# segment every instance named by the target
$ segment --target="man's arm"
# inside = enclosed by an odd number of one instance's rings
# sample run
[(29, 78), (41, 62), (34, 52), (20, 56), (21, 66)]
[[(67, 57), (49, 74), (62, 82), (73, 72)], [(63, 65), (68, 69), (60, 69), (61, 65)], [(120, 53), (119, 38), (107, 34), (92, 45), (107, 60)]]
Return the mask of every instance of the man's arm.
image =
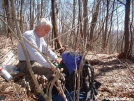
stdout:
[(56, 54), (49, 48), (48, 48), (46, 43), (44, 39), (42, 37), (42, 46), (43, 44), (42, 48), (42, 52), (48, 56), (53, 60), (55, 60), (59, 65), (61, 61), (61, 58), (58, 58)]

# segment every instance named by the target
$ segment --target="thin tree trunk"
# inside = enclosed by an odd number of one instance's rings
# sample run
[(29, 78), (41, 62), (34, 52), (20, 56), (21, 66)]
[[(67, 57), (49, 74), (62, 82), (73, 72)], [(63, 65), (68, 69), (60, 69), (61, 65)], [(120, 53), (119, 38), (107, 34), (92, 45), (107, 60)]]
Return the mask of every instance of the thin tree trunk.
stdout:
[[(112, 11), (110, 19), (111, 23), (110, 21), (110, 29), (108, 33), (107, 41), (106, 42), (106, 46), (107, 46), (109, 42), (110, 45), (111, 41), (109, 41), (109, 36), (110, 38), (112, 28), (113, 22), (112, 18), (113, 20), (113, 14), (114, 10), (115, 0), (113, 2), (113, 6), (112, 4), (113, 8), (112, 6)], [(111, 52), (112, 48), (112, 47), (110, 46), (109, 48)]]
[(43, 14), (43, 0), (41, 0), (41, 16), (40, 14), (41, 18)]
[(37, 6), (37, 20), (38, 22), (41, 16), (41, 6), (40, 1), (38, 1)]
[(99, 10), (100, 0), (98, 0), (96, 6), (95, 5), (95, 10), (93, 11), (91, 24), (90, 27), (90, 35), (89, 33), (90, 37), (90, 41), (91, 40), (93, 39), (94, 29), (96, 25), (98, 14)]
[[(80, 33), (81, 34), (81, 36), (83, 38), (83, 33), (82, 33), (82, 24), (81, 21), (82, 21), (82, 8), (81, 8), (82, 6), (81, 6), (81, 0), (78, 0), (78, 5), (79, 5), (78, 24), (80, 25), (78, 27), (77, 33)], [(77, 43), (77, 42), (74, 42)], [(77, 40), (76, 41), (77, 41)]]
[[(73, 0), (73, 17), (72, 28), (74, 28), (75, 24), (75, 17), (76, 9), (75, 11), (76, 4), (76, 0)], [(73, 31), (75, 32), (75, 28)]]
[(83, 9), (84, 7), (83, 15), (84, 21), (83, 30), (83, 34), (84, 38), (83, 36), (84, 40), (86, 39), (87, 30), (88, 20), (88, 16), (87, 18), (88, 14), (87, 8), (88, 10), (87, 6), (88, 8), (88, 0), (83, 0)]
[[(118, 34), (119, 22), (118, 18), (118, 14), (117, 10), (118, 12), (117, 8), (116, 8), (117, 21), (117, 54), (119, 51), (119, 40), (118, 42), (119, 38), (118, 40), (119, 34), (118, 36), (119, 32)], [(118, 3), (117, 6), (118, 8)]]
[[(6, 19), (9, 26), (10, 24), (10, 14), (11, 16), (10, 12), (10, 10), (9, 6), (10, 8), (9, 4), (9, 0), (4, 0), (4, 6), (6, 17)], [(12, 35), (11, 36), (11, 31), (7, 26), (6, 30), (7, 28), (7, 32), (5, 33), (7, 33), (7, 37), (11, 39), (12, 44), (13, 44)]]
[[(76, 4), (76, 0), (73, 0), (73, 15), (72, 28), (73, 30), (71, 31), (71, 35), (67, 37), (71, 37), (72, 35), (72, 39), (75, 39), (75, 28), (74, 30), (75, 25), (75, 17), (76, 13), (75, 15), (76, 11), (76, 8), (75, 10)], [(71, 41), (72, 41), (72, 40), (71, 39)]]
[(34, 0), (30, 0), (30, 30), (34, 29), (33, 28), (34, 20), (34, 12), (35, 6), (34, 8), (35, 3), (34, 5)]
[(108, 20), (109, 11), (109, 7), (110, 1), (109, 0), (105, 0), (107, 1), (107, 5), (106, 18), (105, 28), (102, 39), (103, 44), (102, 42), (102, 48), (105, 53), (106, 44), (107, 36), (108, 28), (108, 24), (109, 18)]
[(126, 57), (130, 55), (129, 52), (130, 54), (130, 49), (129, 44), (130, 46), (129, 39), (129, 33), (130, 35), (129, 30), (129, 25), (130, 17), (129, 19), (130, 13), (130, 6), (131, 0), (126, 0), (125, 11), (125, 24), (124, 29), (125, 27), (124, 32), (125, 39), (124, 48), (124, 52)]
[[(101, 0), (97, 0), (97, 3), (95, 7), (95, 10), (93, 10), (92, 19), (90, 27), (90, 31), (89, 36), (90, 34), (90, 40), (93, 41), (94, 28), (95, 28), (97, 21), (99, 11), (100, 1)], [(89, 44), (89, 49), (92, 50), (92, 46), (90, 45)]]
[(23, 14), (22, 16), (23, 8), (24, 0), (21, 0), (21, 4), (20, 15), (20, 27), (21, 25), (20, 29), (22, 33), (23, 31)]
[[(72, 14), (73, 12), (72, 22), (72, 26), (71, 35), (70, 33), (67, 37), (67, 44), (69, 45), (73, 43), (72, 47), (76, 45), (74, 44), (76, 39), (75, 37), (76, 33), (75, 34), (76, 30), (74, 27), (75, 27), (75, 23), (76, 13), (76, 0), (73, 0), (73, 10)], [(70, 39), (70, 37), (71, 37), (71, 38)]]
[[(56, 0), (51, 0), (52, 6), (51, 4), (52, 8), (52, 18), (53, 30), (54, 38), (58, 37), (58, 32), (57, 23), (57, 19), (56, 19), (58, 12), (57, 6), (56, 2), (57, 4)], [(60, 49), (62, 46), (60, 39), (59, 38), (55, 40), (55, 49)], [(59, 50), (61, 55), (63, 53), (63, 49)]]

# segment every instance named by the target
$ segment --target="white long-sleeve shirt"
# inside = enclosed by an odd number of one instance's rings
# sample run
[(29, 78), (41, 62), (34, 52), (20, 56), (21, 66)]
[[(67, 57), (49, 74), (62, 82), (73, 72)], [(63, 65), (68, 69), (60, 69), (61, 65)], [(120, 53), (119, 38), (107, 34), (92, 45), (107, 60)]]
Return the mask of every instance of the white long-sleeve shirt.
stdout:
[[(41, 38), (38, 37), (36, 33), (32, 30), (28, 31), (27, 31), (21, 35), (23, 36), (34, 45), (43, 53), (45, 54), (53, 60), (54, 60), (58, 57), (57, 56), (52, 50), (48, 48), (46, 43), (43, 37)], [(25, 45), (29, 54), (29, 57), (31, 61), (36, 61), (45, 67), (51, 68), (50, 64), (49, 64), (39, 52), (25, 40), (24, 41)], [(26, 59), (22, 48), (20, 42), (18, 45), (18, 51), (17, 49), (18, 55), (18, 59), (21, 61), (25, 61)]]

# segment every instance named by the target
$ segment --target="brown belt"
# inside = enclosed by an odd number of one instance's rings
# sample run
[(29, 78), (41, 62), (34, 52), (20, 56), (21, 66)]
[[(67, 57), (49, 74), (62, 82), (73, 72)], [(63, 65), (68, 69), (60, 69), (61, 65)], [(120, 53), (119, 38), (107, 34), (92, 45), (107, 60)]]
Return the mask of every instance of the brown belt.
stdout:
[[(19, 60), (19, 62), (27, 62), (24, 60)], [(29, 61), (32, 62), (36, 62), (34, 61)]]

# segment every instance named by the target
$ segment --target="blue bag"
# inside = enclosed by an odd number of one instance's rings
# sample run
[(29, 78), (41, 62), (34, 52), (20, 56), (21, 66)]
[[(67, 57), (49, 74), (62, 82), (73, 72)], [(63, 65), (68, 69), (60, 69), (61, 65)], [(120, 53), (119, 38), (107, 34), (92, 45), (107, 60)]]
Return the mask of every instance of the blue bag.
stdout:
[[(76, 68), (76, 67), (79, 68), (80, 67), (80, 63), (82, 56), (75, 52), (63, 52), (62, 55), (62, 60), (65, 65), (67, 68), (69, 73), (71, 74)], [(75, 63), (75, 61), (76, 61), (76, 62)]]
[[(59, 94), (55, 95), (56, 94), (52, 94), (52, 101), (64, 101), (64, 100)], [(72, 101), (74, 97), (74, 92), (65, 92), (66, 97), (68, 101)], [(80, 92), (79, 99), (79, 101), (85, 101), (86, 99), (86, 93), (84, 92)], [(41, 94), (40, 94), (38, 98), (38, 101), (46, 101)], [(75, 99), (77, 96), (77, 91), (76, 94)]]

